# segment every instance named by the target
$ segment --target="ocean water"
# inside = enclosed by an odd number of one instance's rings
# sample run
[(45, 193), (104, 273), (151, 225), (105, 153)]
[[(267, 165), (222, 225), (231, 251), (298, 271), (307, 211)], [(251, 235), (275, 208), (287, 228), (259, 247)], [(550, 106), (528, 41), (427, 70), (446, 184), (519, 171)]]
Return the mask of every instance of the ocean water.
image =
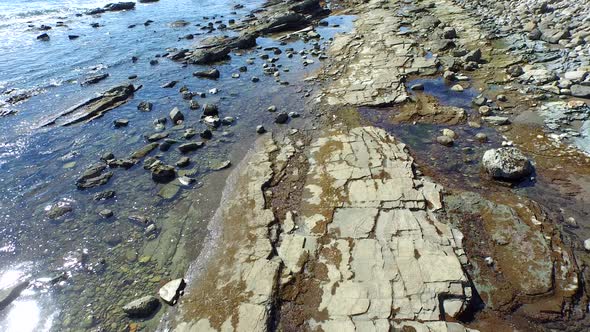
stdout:
[[(145, 295), (154, 295), (166, 281), (182, 276), (199, 251), (207, 230), (207, 224), (227, 171), (215, 172), (214, 168), (227, 159), (236, 164), (256, 138), (255, 126), (261, 124), (270, 130), (279, 129), (267, 107), (274, 104), (281, 111), (303, 113), (308, 84), (303, 84), (303, 77), (320, 67), (321, 60), (309, 56), (315, 63), (306, 67), (297, 52), (292, 60), (280, 55), (281, 80), (291, 83), (285, 86), (263, 72), (261, 54), (275, 55), (267, 47), (292, 48), (296, 51), (314, 48), (308, 43), (297, 39), (285, 45), (271, 38), (258, 38), (259, 49), (230, 54), (233, 60), (215, 65), (222, 77), (216, 81), (195, 78), (191, 72), (212, 68), (208, 66), (184, 66), (160, 56), (168, 49), (189, 47), (212, 35), (232, 35), (232, 30), (217, 30), (207, 34), (200, 27), (211, 22), (239, 21), (264, 1), (212, 0), (163, 0), (149, 4), (137, 4), (135, 11), (111, 12), (99, 16), (75, 15), (89, 9), (103, 6), (112, 1), (92, 0), (63, 1), (0, 0), (0, 114), (12, 113), (0, 118), (0, 290), (26, 279), (32, 283), (11, 305), (0, 311), (0, 331), (72, 331), (89, 330), (122, 331), (131, 323), (120, 308), (129, 301)], [(184, 172), (198, 181), (188, 186), (155, 184), (141, 163), (129, 169), (112, 169), (114, 176), (106, 185), (83, 191), (76, 189), (75, 180), (87, 166), (97, 162), (104, 153), (113, 152), (117, 158), (124, 158), (146, 144), (145, 136), (155, 132), (153, 120), (167, 116), (172, 107), (178, 107), (186, 114), (183, 126), (165, 128), (172, 138), (183, 141), (184, 128), (193, 128), (198, 132), (205, 129), (198, 111), (191, 111), (178, 91), (182, 85), (197, 93), (217, 88), (219, 93), (196, 99), (200, 104), (215, 103), (220, 107), (220, 116), (236, 117), (235, 125), (218, 128), (204, 148), (188, 155), (192, 161)], [(103, 91), (124, 83), (142, 86), (128, 103), (89, 123), (65, 127), (40, 127), (46, 120)], [(349, 31), (352, 17), (331, 17), (329, 27), (317, 27), (323, 37), (322, 46), (337, 33)], [(164, 163), (173, 164), (182, 156), (173, 145), (170, 151), (153, 151)], [(70, 206), (72, 211), (55, 221), (47, 218), (47, 211), (56, 206)], [(156, 232), (148, 235), (144, 226), (129, 220), (132, 215), (142, 215), (156, 226)], [(80, 86), (85, 77), (108, 72), (108, 78), (94, 85)], [(106, 190), (116, 191), (115, 199), (98, 202), (93, 200), (94, 194)], [(148, 330), (155, 330), (163, 309), (154, 319), (138, 322)], [(151, 101), (155, 106), (151, 112), (138, 112), (139, 101)], [(31, 97), (12, 106), (5, 101), (24, 92)], [(112, 122), (120, 117), (129, 119), (129, 127), (115, 129)], [(107, 208), (115, 212), (113, 217), (102, 220), (97, 211)], [(35, 38), (44, 31), (51, 37), (48, 42), (39, 41)], [(172, 80), (179, 81), (173, 89), (165, 89), (160, 86)], [(171, 23), (178, 20), (189, 21), (186, 27), (173, 27)], [(189, 33), (195, 35), (194, 41), (181, 38)], [(51, 26), (50, 30), (38, 31), (42, 24)], [(235, 80), (230, 74), (239, 72), (241, 77)], [(253, 75), (261, 79), (257, 84), (251, 81)], [(247, 73), (237, 70), (243, 66), (249, 67)], [(241, 9), (233, 9), (238, 2), (245, 6)], [(79, 35), (78, 39), (70, 40), (67, 35)], [(133, 55), (140, 59), (135, 63), (131, 61)], [(158, 65), (149, 65), (156, 58)]]

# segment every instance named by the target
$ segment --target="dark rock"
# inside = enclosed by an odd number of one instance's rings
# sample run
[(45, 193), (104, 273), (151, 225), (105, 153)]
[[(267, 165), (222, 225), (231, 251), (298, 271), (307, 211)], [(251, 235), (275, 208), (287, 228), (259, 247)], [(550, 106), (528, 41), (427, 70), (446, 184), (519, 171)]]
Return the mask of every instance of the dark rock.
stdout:
[(100, 201), (110, 199), (116, 196), (116, 192), (111, 190), (107, 190), (107, 191), (100, 192), (95, 194), (94, 196), (94, 200), (96, 201)]
[(212, 130), (206, 129), (204, 131), (200, 133), (200, 137), (204, 139), (211, 139), (213, 136), (212, 132), (210, 131)]
[(202, 142), (188, 142), (190, 143), (181, 144), (178, 148), (178, 150), (182, 153), (187, 153), (198, 149), (204, 146), (204, 143)]
[(213, 48), (196, 50), (191, 56), (188, 61), (189, 63), (202, 65), (209, 64), (225, 60), (229, 58), (229, 54), (231, 50), (228, 46), (219, 46)]
[(130, 157), (132, 159), (140, 159), (144, 157), (152, 151), (157, 148), (159, 144), (157, 143), (151, 143), (134, 152)]
[(173, 180), (176, 176), (176, 172), (173, 166), (167, 165), (160, 163), (158, 163), (158, 164), (151, 168), (153, 181), (160, 183), (167, 183)]
[(39, 40), (44, 41), (49, 41), (50, 39), (49, 35), (46, 33), (44, 33), (36, 37), (38, 41)]
[(158, 308), (160, 304), (159, 300), (153, 296), (146, 296), (135, 300), (122, 307), (123, 310), (129, 317), (144, 318), (151, 316)]
[(179, 61), (184, 60), (187, 55), (188, 49), (181, 49), (181, 50), (174, 52), (168, 55), (168, 59), (169, 58), (175, 61)]
[(79, 38), (79, 36), (77, 35), (68, 35), (69, 40), (74, 40)]
[(84, 189), (91, 188), (102, 185), (106, 184), (113, 175), (113, 173), (111, 172), (102, 173), (106, 169), (107, 165), (102, 163), (98, 163), (89, 166), (79, 178), (77, 179), (76, 184), (79, 189)]
[(200, 104), (195, 100), (190, 100), (189, 104), (189, 108), (192, 110), (198, 110), (200, 108)]
[(292, 30), (298, 30), (303, 28), (309, 25), (310, 21), (303, 15), (298, 13), (288, 13), (284, 14), (278, 14), (273, 16), (269, 19), (268, 23), (265, 24), (258, 30), (262, 33), (273, 33)]
[(153, 105), (151, 102), (143, 101), (138, 104), (137, 109), (143, 112), (149, 112), (153, 109)]
[(120, 3), (115, 3), (107, 4), (104, 8), (105, 10), (110, 11), (116, 11), (131, 10), (135, 8), (135, 3), (133, 2), (118, 2)]
[(290, 7), (290, 11), (291, 10), (297, 13), (313, 14), (318, 12), (322, 10), (319, 0), (305, 0), (303, 1)]
[(264, 126), (260, 125), (259, 124), (256, 128), (256, 132), (259, 134), (263, 134), (266, 133), (266, 130)]
[(172, 88), (179, 82), (177, 81), (171, 81), (166, 83), (161, 86), (163, 88)]
[(450, 27), (445, 27), (443, 31), (443, 38), (448, 39), (452, 39), (457, 38), (457, 34), (455, 29)]
[(275, 119), (275, 123), (280, 124), (284, 124), (288, 122), (289, 118), (288, 114), (283, 112), (284, 113), (279, 113)]
[(207, 103), (203, 105), (203, 114), (206, 116), (217, 116), (218, 114), (218, 106), (214, 104), (212, 104)]
[(104, 73), (102, 74), (101, 74), (89, 77), (83, 80), (80, 84), (84, 86), (87, 85), (95, 84), (109, 77), (109, 75), (108, 73)]
[(176, 107), (174, 109), (170, 111), (169, 115), (173, 123), (176, 124), (180, 121), (184, 120), (184, 116), (180, 110)]
[(410, 86), (410, 90), (417, 91), (423, 91), (424, 89), (424, 85), (420, 83), (416, 84), (412, 84), (414, 85)]
[(241, 36), (236, 40), (232, 43), (230, 44), (232, 48), (243, 49), (248, 49), (256, 46), (257, 45), (256, 40), (257, 39), (256, 35), (252, 34), (246, 34)]
[(463, 59), (466, 62), (474, 62), (478, 63), (482, 60), (481, 59), (482, 54), (480, 49), (476, 49), (466, 54)]
[(46, 212), (46, 216), (50, 219), (57, 219), (70, 212), (73, 211), (73, 207), (69, 204), (67, 203), (61, 202), (51, 206), (51, 208)]
[(542, 36), (542, 32), (537, 28), (536, 28), (529, 32), (528, 37), (531, 40), (540, 40)]
[(156, 133), (151, 135), (146, 138), (148, 141), (149, 142), (155, 142), (165, 138), (169, 136), (170, 135), (166, 132), (162, 132), (160, 133)]
[(115, 159), (107, 161), (107, 165), (111, 168), (123, 168), (128, 169), (132, 167), (136, 164), (136, 161), (132, 159)]
[(210, 69), (212, 70), (204, 71), (198, 71), (193, 73), (193, 76), (205, 78), (216, 79), (220, 77), (220, 73), (219, 70), (215, 69)]
[(128, 126), (129, 122), (129, 120), (127, 119), (116, 119), (118, 120), (114, 120), (113, 123), (115, 128), (125, 127)]

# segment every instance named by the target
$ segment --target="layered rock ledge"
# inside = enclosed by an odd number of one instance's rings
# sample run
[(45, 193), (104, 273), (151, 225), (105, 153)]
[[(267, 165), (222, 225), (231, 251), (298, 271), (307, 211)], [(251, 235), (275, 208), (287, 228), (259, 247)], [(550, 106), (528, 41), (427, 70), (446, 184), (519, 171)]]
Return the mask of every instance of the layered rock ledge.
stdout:
[[(462, 235), (458, 230), (438, 221), (434, 212), (442, 207), (440, 186), (415, 174), (413, 161), (405, 146), (382, 130), (372, 127), (360, 127), (355, 129), (327, 131), (306, 150), (299, 150), (298, 145), (286, 139), (279, 143), (268, 137), (241, 167), (231, 196), (218, 212), (224, 228), (220, 247), (202, 277), (192, 283), (199, 285), (187, 297), (183, 321), (175, 331), (266, 331), (274, 328), (333, 331), (386, 331), (392, 328), (412, 328), (425, 331), (466, 331), (462, 325), (444, 319), (460, 316), (472, 299), (472, 286), (461, 265), (467, 263), (462, 246)], [(271, 204), (270, 192), (281, 187), (269, 187), (276, 179), (292, 176), (295, 171), (303, 181), (299, 204), (290, 204), (291, 210), (278, 209)], [(292, 157), (300, 161), (301, 168), (284, 167)]]

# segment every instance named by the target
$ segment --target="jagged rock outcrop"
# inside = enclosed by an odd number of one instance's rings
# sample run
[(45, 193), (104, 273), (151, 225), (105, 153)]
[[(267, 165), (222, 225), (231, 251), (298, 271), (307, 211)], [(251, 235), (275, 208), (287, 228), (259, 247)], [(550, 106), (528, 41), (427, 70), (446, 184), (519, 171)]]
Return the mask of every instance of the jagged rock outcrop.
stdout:
[(103, 93), (98, 96), (87, 100), (70, 108), (51, 120), (43, 124), (42, 126), (48, 126), (57, 124), (63, 126), (67, 126), (84, 122), (89, 122), (102, 116), (107, 112), (116, 108), (128, 102), (133, 96), (134, 92), (139, 89), (130, 84), (115, 87)]

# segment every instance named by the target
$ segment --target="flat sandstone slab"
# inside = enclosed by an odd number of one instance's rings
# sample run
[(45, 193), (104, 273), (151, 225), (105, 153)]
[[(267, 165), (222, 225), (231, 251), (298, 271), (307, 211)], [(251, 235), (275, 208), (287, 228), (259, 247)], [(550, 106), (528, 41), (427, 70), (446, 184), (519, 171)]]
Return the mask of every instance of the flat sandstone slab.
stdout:
[[(301, 177), (304, 187), (299, 209), (284, 216), (274, 215), (263, 195), (273, 177), (285, 170), (290, 172), (288, 160), (297, 158), (294, 148), (288, 140), (279, 143), (268, 137), (232, 175), (234, 186), (217, 213), (224, 228), (217, 254), (209, 263), (204, 276), (193, 282), (198, 288), (188, 295), (195, 303), (185, 304), (185, 321), (177, 325), (176, 331), (268, 331), (271, 325), (271, 317), (278, 317), (278, 328), (286, 330), (292, 328), (329, 331), (388, 331), (393, 328), (412, 327), (418, 331), (468, 331), (461, 324), (442, 321), (446, 316), (455, 317), (465, 309), (471, 298), (472, 286), (461, 267), (465, 261), (460, 232), (438, 221), (433, 212), (441, 207), (441, 187), (427, 180), (416, 176), (413, 170), (413, 161), (405, 146), (382, 130), (372, 127), (327, 131), (300, 154), (306, 157), (310, 168)], [(294, 325), (294, 314), (299, 322)]]

